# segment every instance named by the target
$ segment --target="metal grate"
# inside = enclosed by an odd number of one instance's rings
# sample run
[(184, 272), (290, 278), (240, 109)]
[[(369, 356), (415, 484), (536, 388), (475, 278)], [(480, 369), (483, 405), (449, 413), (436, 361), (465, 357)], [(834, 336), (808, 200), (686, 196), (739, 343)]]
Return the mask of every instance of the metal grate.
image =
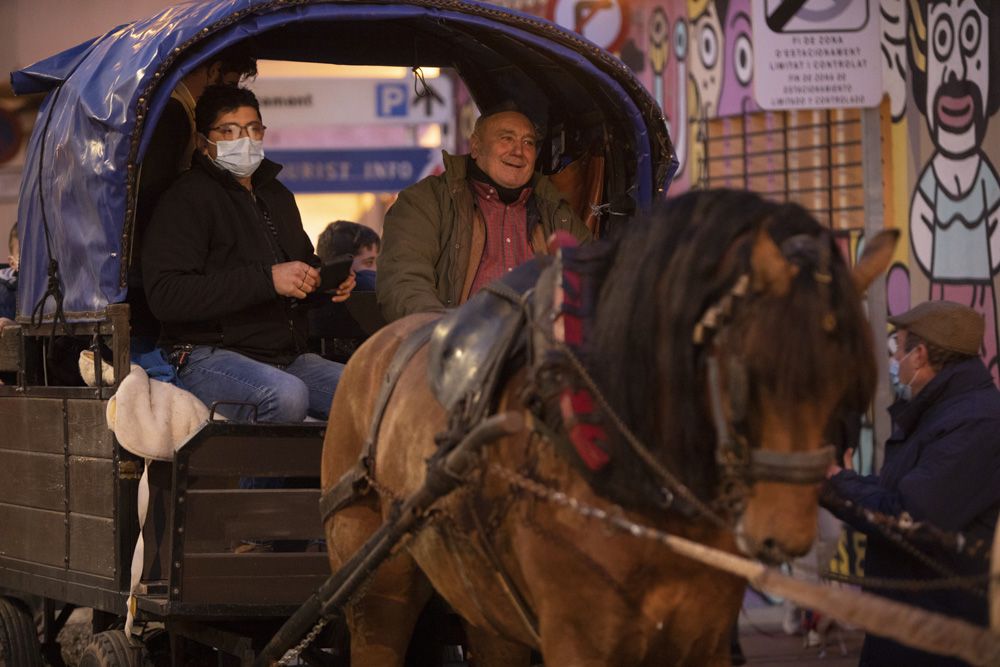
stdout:
[(750, 189), (773, 199), (797, 202), (812, 212), (818, 220), (837, 232), (864, 229), (864, 184), (862, 166), (861, 113), (856, 108), (780, 112), (757, 112), (709, 120), (703, 127), (705, 158), (702, 183), (710, 187), (729, 187)]

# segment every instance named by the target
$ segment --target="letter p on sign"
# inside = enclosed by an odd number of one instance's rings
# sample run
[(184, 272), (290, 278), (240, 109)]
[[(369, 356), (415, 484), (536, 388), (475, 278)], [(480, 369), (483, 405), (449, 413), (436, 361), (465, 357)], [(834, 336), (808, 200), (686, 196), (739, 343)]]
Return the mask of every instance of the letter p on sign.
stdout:
[(408, 89), (406, 83), (381, 83), (376, 85), (376, 116), (381, 117), (406, 117), (408, 113)]

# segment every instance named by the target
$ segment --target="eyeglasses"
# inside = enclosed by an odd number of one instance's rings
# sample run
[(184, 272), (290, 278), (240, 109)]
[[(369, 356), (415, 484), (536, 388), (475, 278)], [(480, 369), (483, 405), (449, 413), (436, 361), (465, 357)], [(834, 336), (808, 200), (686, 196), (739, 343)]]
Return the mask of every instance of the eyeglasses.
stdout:
[(225, 123), (208, 129), (214, 131), (222, 135), (223, 139), (228, 141), (235, 140), (241, 137), (245, 131), (249, 138), (255, 140), (261, 140), (264, 136), (267, 127), (259, 122), (252, 122), (245, 125), (241, 125), (237, 123)]

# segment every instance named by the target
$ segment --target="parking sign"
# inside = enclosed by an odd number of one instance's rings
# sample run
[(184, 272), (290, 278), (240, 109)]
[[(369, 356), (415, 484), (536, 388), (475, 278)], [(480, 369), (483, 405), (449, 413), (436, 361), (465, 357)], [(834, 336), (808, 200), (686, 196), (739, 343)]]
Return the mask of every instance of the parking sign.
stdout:
[(376, 85), (376, 116), (383, 118), (405, 118), (408, 114), (408, 88), (406, 83), (381, 83)]
[(418, 99), (414, 89), (414, 78), (412, 74), (400, 79), (322, 78), (257, 78), (251, 86), (257, 95), (266, 124), (274, 129), (323, 125), (444, 123), (454, 122), (453, 90), (450, 78), (446, 76), (429, 79), (426, 84), (431, 94)]

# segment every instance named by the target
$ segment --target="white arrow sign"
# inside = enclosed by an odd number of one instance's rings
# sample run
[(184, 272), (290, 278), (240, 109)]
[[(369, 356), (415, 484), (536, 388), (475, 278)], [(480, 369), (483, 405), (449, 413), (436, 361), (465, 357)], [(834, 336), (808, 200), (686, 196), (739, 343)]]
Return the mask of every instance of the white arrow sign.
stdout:
[(397, 124), (440, 123), (452, 122), (454, 116), (452, 82), (447, 76), (428, 79), (426, 84), (432, 91), (431, 95), (418, 98), (414, 90), (413, 76), (399, 79), (277, 78), (256, 80), (251, 86), (261, 105), (261, 113), (265, 124), (276, 129), (319, 125), (392, 123)]

